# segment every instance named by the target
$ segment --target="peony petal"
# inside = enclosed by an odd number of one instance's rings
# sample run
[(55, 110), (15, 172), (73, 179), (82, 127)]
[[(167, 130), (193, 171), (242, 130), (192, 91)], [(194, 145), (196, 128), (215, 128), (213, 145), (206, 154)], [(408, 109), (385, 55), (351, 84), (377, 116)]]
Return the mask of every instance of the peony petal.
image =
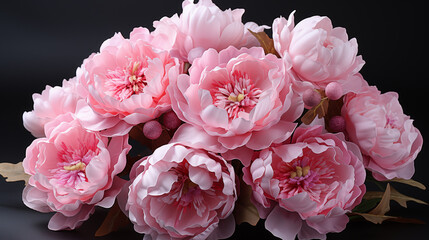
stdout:
[(71, 230), (76, 228), (80, 226), (83, 222), (87, 220), (92, 213), (93, 213), (95, 209), (93, 206), (89, 205), (85, 205), (78, 214), (72, 217), (66, 217), (60, 213), (56, 213), (50, 220), (48, 226), (49, 229), (54, 231), (63, 230)]
[(268, 216), (265, 222), (265, 228), (269, 231), (275, 236), (285, 240), (295, 240), (296, 236), (300, 231), (302, 226), (302, 221), (298, 214), (289, 212), (285, 210), (278, 206), (276, 206), (271, 212)]

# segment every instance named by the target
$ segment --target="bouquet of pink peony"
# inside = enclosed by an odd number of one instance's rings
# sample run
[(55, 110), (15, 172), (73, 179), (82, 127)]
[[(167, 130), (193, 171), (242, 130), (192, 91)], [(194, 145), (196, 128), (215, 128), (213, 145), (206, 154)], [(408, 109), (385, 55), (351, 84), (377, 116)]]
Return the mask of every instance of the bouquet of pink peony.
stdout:
[[(270, 26), (262, 26), (252, 22), (242, 23), (243, 9), (221, 10), (210, 0), (191, 1), (184, 0), (182, 13), (155, 21), (153, 31), (140, 27), (134, 29), (126, 39), (120, 32), (103, 42), (98, 52), (90, 55), (76, 71), (76, 76), (55, 87), (47, 86), (42, 93), (33, 95), (34, 109), (23, 114), (24, 125), (36, 138), (27, 149), (25, 159), (19, 164), (1, 163), (0, 171), (9, 181), (26, 180), (23, 201), (28, 207), (41, 212), (55, 212), (47, 227), (52, 230), (73, 230), (88, 220), (97, 206), (111, 210), (95, 235), (107, 235), (129, 221), (147, 239), (224, 239), (233, 235), (237, 224), (245, 222), (254, 225), (263, 220), (266, 229), (280, 239), (325, 239), (327, 233), (343, 231), (350, 218), (363, 218), (376, 224), (386, 220), (403, 221), (408, 219), (387, 215), (390, 199), (406, 206), (406, 201), (424, 202), (400, 193), (390, 185), (394, 182), (426, 189), (423, 185), (411, 179), (414, 173), (414, 161), (422, 148), (423, 138), (410, 117), (404, 114), (395, 92), (382, 93), (374, 86), (370, 86), (359, 72), (364, 64), (355, 38), (349, 39), (345, 28), (333, 27), (329, 17), (313, 16), (295, 23), (293, 11), (288, 18), (277, 17)], [(369, 181), (381, 188), (377, 191), (366, 191)], [(265, 33), (266, 28), (272, 30), (271, 36)]]

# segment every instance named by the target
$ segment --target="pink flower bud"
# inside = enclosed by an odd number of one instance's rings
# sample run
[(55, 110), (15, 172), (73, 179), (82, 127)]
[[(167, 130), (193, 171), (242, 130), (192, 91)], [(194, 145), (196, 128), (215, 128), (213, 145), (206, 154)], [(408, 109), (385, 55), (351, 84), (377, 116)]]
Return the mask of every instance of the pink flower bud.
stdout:
[(305, 105), (309, 107), (311, 107), (315, 106), (320, 103), (321, 99), (321, 96), (316, 90), (312, 89), (307, 89), (303, 94), (303, 100)]
[(154, 140), (160, 137), (160, 136), (162, 132), (162, 128), (161, 124), (157, 121), (155, 120), (151, 120), (153, 121), (146, 122), (143, 127), (143, 134), (149, 139)]
[(345, 129), (345, 119), (341, 116), (335, 116), (330, 119), (329, 124), (330, 129), (335, 132), (343, 132)]
[(163, 114), (161, 119), (162, 125), (169, 129), (174, 129), (178, 128), (181, 124), (181, 121), (174, 112), (175, 111), (170, 111)]
[(331, 100), (338, 100), (343, 94), (343, 90), (340, 84), (339, 84), (335, 82), (331, 82), (326, 86), (325, 91), (326, 96)]

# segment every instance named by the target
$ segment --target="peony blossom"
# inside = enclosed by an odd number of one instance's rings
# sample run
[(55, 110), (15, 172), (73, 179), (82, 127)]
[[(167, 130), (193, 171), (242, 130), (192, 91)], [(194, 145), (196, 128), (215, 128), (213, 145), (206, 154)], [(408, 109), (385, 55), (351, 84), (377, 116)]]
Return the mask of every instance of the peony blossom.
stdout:
[(398, 94), (394, 92), (390, 92), (382, 94), (378, 91), (376, 87), (368, 87), (358, 94), (348, 94), (343, 105), (342, 112), (346, 122), (346, 129), (350, 139), (358, 145), (365, 156), (364, 161), (366, 168), (372, 171), (374, 177), (379, 180), (398, 178), (410, 179), (414, 173), (414, 161), (422, 147), (423, 141), (422, 137), (418, 129), (413, 126), (413, 120), (408, 116), (404, 114), (401, 106), (398, 100)]
[(29, 183), (23, 191), (23, 201), (28, 207), (41, 212), (57, 212), (50, 220), (48, 227), (52, 230), (73, 229), (81, 225), (94, 211), (95, 206), (110, 208), (113, 204), (125, 181), (115, 176), (123, 170), (126, 164), (126, 155), (131, 147), (128, 143), (128, 135), (110, 138), (103, 137), (98, 133), (91, 132), (83, 128), (71, 113), (61, 115), (45, 125), (45, 138), (37, 138), (27, 149), (23, 165), (25, 172), (30, 175)]
[(237, 196), (235, 181), (235, 175), (233, 167), (218, 155), (203, 150), (199, 150), (176, 143), (171, 143), (160, 147), (151, 155), (134, 164), (130, 174), (131, 181), (129, 188), (124, 188), (120, 198), (120, 203), (125, 210), (133, 224), (136, 231), (145, 234), (145, 239), (211, 239), (228, 238), (234, 233), (235, 223), (232, 214)]
[(250, 166), (243, 168), (245, 182), (251, 186), (253, 190), (252, 200), (255, 202), (261, 217), (266, 218), (265, 227), (277, 237), (294, 240), (297, 234), (299, 239), (324, 239), (327, 232), (339, 232), (344, 229), (348, 221), (346, 213), (351, 211), (355, 206), (359, 204), (365, 191), (365, 171), (359, 149), (355, 144), (345, 141), (343, 133), (337, 134), (323, 133), (323, 127), (319, 125), (309, 127), (300, 127), (296, 129), (290, 143), (278, 145), (256, 152)]
[(157, 118), (164, 112), (170, 109), (170, 99), (165, 90), (169, 83), (170, 76), (179, 74), (181, 66), (177, 59), (171, 58), (168, 52), (154, 48), (149, 43), (152, 38), (148, 30), (143, 28), (136, 28), (130, 35), (130, 39), (126, 39), (119, 33), (104, 42), (100, 48), (100, 52), (89, 57), (78, 71), (78, 79), (88, 93), (87, 102), (79, 101), (77, 115), (84, 127), (94, 131), (102, 131), (105, 136), (115, 136), (127, 134), (132, 126)]
[(262, 31), (267, 26), (259, 26), (251, 22), (243, 24), (241, 18), (244, 12), (244, 9), (227, 10), (223, 11), (210, 0), (200, 0), (196, 4), (190, 0), (186, 0), (182, 2), (183, 11), (179, 17), (176, 13), (171, 18), (165, 17), (158, 21), (153, 22), (155, 29), (153, 33), (154, 38), (153, 44), (167, 50), (171, 50), (172, 55), (186, 62), (192, 63), (195, 58), (200, 57), (206, 49), (213, 48), (219, 51), (233, 45), (238, 48), (245, 47), (259, 46), (255, 39), (247, 29), (258, 32)]
[(176, 100), (172, 102), (172, 108), (181, 120), (203, 130), (211, 136), (216, 137), (225, 148), (232, 149), (245, 146), (251, 149), (264, 149), (272, 143), (280, 143), (288, 138), (296, 126), (295, 120), (299, 117), (303, 110), (302, 99), (293, 92), (290, 77), (282, 61), (273, 55), (265, 55), (262, 48), (243, 48), (239, 50), (233, 47), (218, 52), (213, 49), (206, 50), (201, 58), (196, 58), (189, 71), (189, 75), (183, 74), (176, 79), (168, 89), (170, 96)]
[(78, 83), (75, 77), (69, 80), (64, 80), (61, 87), (57, 86), (56, 87), (46, 86), (46, 89), (40, 94), (33, 94), (34, 110), (28, 112), (24, 112), (23, 117), (23, 121), (24, 127), (36, 137), (45, 137), (45, 131), (44, 126), (58, 116), (67, 113), (75, 113), (77, 103), (80, 98), (77, 90), (78, 86)]
[(295, 26), (293, 12), (292, 12), (287, 20), (281, 16), (273, 21), (273, 33), (274, 47), (281, 56), (292, 65), (292, 69), (299, 77), (298, 84), (319, 89), (324, 89), (331, 82), (337, 82), (341, 84), (345, 93), (358, 91), (365, 82), (353, 75), (357, 74), (364, 64), (361, 56), (357, 56), (358, 49), (358, 45), (355, 37), (349, 40), (345, 29), (339, 27), (333, 28), (331, 20), (327, 17), (314, 16), (303, 20)]

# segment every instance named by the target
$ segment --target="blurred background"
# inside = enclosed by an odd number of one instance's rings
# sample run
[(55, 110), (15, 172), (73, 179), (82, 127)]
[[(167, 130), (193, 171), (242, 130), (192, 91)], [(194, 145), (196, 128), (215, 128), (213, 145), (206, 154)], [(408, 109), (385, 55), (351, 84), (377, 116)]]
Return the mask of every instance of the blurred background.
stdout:
[[(24, 158), (26, 147), (35, 139), (22, 127), (22, 112), (32, 110), (32, 93), (39, 93), (48, 85), (54, 86), (61, 85), (62, 80), (74, 77), (76, 69), (91, 53), (98, 51), (101, 43), (116, 32), (121, 32), (126, 38), (134, 27), (142, 26), (153, 30), (152, 21), (181, 12), (181, 0), (148, 1), (72, 0), (55, 1), (45, 0), (16, 0), (1, 3), (0, 12), (0, 105), (2, 109), (0, 123), (2, 136), (0, 140), (0, 162), (19, 162)], [(357, 38), (360, 54), (366, 62), (361, 72), (366, 80), (372, 85), (376, 85), (382, 92), (397, 91), (405, 113), (415, 120), (414, 124), (422, 133), (424, 138), (429, 139), (429, 128), (425, 125), (428, 106), (428, 70), (429, 28), (423, 1), (412, 0), (404, 1), (284, 0), (268, 0), (260, 1), (238, 0), (213, 0), (222, 9), (245, 8), (243, 22), (253, 21), (260, 25), (271, 25), (274, 18), (281, 16), (288, 17), (291, 11), (296, 10), (295, 22), (314, 15), (324, 15), (330, 17), (334, 26), (346, 27), (350, 38)], [(99, 211), (81, 229), (71, 232), (52, 232), (47, 229), (47, 223), (51, 215), (39, 213), (25, 207), (21, 200), (22, 182), (7, 183), (0, 178), (0, 239), (84, 239), (93, 239), (93, 234), (102, 220), (105, 212)], [(338, 234), (328, 234), (328, 239), (420, 239), (429, 233), (426, 225), (414, 225), (388, 222), (381, 225), (358, 221), (349, 223), (345, 231)], [(429, 223), (429, 207), (412, 203), (405, 209), (392, 202), (390, 215), (416, 218)], [(412, 178), (429, 186), (429, 167), (427, 150), (424, 148), (415, 162), (416, 175)], [(257, 229), (244, 224), (239, 227), (232, 239), (243, 239), (249, 235), (266, 239), (271, 235), (263, 230), (263, 221)], [(429, 192), (409, 187), (397, 186), (398, 190), (429, 203)], [(132, 239), (141, 239), (142, 235), (134, 233), (132, 229), (126, 229), (121, 232), (97, 239), (115, 239), (121, 237)]]

